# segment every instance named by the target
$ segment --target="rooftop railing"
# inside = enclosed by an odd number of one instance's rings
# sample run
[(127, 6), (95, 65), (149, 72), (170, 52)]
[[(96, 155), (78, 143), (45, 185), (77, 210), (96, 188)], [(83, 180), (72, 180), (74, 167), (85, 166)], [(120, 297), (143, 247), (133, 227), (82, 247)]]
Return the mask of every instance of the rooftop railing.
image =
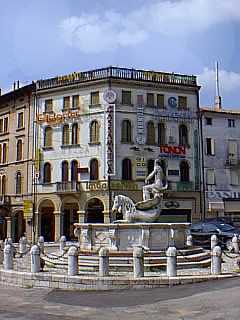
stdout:
[(44, 80), (37, 81), (37, 90), (52, 88), (72, 84), (105, 79), (110, 78), (121, 79), (126, 80), (145, 81), (159, 83), (178, 85), (193, 86), (197, 86), (197, 80), (196, 76), (190, 75), (186, 75), (171, 73), (142, 70), (130, 69), (126, 68), (110, 67), (99, 69), (83, 72), (75, 72), (71, 74), (63, 76), (60, 76)]

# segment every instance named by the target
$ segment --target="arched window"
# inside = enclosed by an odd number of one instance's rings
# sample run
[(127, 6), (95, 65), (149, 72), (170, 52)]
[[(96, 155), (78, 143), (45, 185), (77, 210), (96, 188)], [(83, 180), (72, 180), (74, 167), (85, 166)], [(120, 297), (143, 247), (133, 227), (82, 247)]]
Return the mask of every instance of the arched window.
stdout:
[(63, 161), (62, 164), (62, 182), (68, 182), (68, 173), (69, 169), (68, 167), (68, 163), (67, 161)]
[(51, 165), (50, 163), (46, 163), (44, 164), (43, 181), (45, 183), (51, 183)]
[(21, 172), (17, 172), (16, 177), (16, 194), (21, 194), (22, 192), (22, 179)]
[(122, 162), (122, 180), (132, 180), (132, 165), (131, 160), (126, 158)]
[(132, 128), (131, 121), (129, 120), (124, 120), (122, 121), (121, 136), (121, 141), (124, 143), (131, 143), (132, 141)]
[(63, 126), (62, 137), (62, 144), (65, 145), (69, 145), (69, 125), (65, 125)]
[(71, 163), (71, 181), (76, 181), (74, 182), (78, 181), (78, 162), (77, 160), (73, 160)]
[(18, 161), (22, 160), (23, 156), (23, 147), (22, 140), (18, 140), (17, 143), (17, 148), (16, 152), (17, 152), (16, 160)]
[(183, 160), (182, 162), (181, 160), (180, 167), (180, 181), (185, 182), (189, 182), (189, 165), (187, 161)]
[(7, 161), (7, 145), (8, 144), (4, 143), (2, 149), (2, 163), (6, 163)]
[(92, 159), (90, 162), (90, 180), (98, 180), (99, 176), (99, 169), (98, 160), (96, 159)]
[(6, 194), (6, 177), (4, 174), (2, 177), (2, 191), (1, 189), (2, 195), (4, 195)]
[(72, 126), (72, 143), (73, 145), (77, 145), (79, 140), (78, 131), (78, 124), (76, 123), (75, 122)]
[(165, 145), (166, 143), (166, 133), (165, 124), (163, 123), (158, 123), (158, 145)]
[(91, 122), (90, 127), (90, 143), (99, 143), (99, 124), (97, 120), (95, 120)]
[(51, 147), (52, 145), (52, 128), (50, 127), (46, 127), (44, 131), (44, 147)]
[(155, 130), (154, 123), (151, 121), (150, 120), (147, 124), (147, 144), (152, 145), (154, 145), (156, 141), (155, 136)]
[(179, 145), (186, 146), (188, 145), (188, 130), (186, 126), (187, 125), (181, 124), (179, 127)]

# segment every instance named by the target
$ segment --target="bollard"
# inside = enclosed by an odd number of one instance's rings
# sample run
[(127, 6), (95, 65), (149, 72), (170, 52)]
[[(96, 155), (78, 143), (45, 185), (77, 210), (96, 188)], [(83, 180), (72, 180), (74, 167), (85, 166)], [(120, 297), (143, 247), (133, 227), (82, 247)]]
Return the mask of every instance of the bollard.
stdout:
[(69, 248), (68, 253), (68, 275), (70, 276), (74, 276), (78, 274), (78, 251), (76, 247), (73, 246)]
[(13, 249), (12, 245), (8, 244), (6, 244), (4, 250), (4, 270), (13, 270)]
[(188, 247), (192, 247), (193, 246), (192, 235), (188, 235), (187, 237), (186, 246)]
[(38, 240), (38, 245), (40, 249), (41, 254), (42, 253), (44, 253), (44, 237), (42, 236), (40, 236)]
[(31, 272), (34, 273), (40, 272), (41, 268), (40, 263), (40, 249), (38, 245), (34, 245), (31, 249), (30, 253), (31, 255)]
[(27, 251), (27, 241), (26, 237), (21, 237), (19, 241), (19, 253), (21, 254), (25, 254)]
[(238, 254), (239, 252), (239, 246), (238, 239), (237, 235), (234, 235), (232, 239), (232, 244), (234, 251), (234, 253)]
[(104, 247), (101, 247), (99, 251), (99, 276), (101, 277), (108, 276), (109, 274), (109, 252), (108, 248)]
[(215, 246), (212, 251), (211, 254), (211, 274), (215, 274), (216, 275), (221, 274), (221, 269), (222, 255), (222, 251), (220, 246)]
[(218, 242), (218, 239), (216, 235), (212, 235), (211, 238), (211, 249), (212, 251), (214, 247), (217, 246)]
[(66, 245), (66, 237), (65, 236), (61, 236), (59, 246), (59, 250), (61, 255), (64, 254), (65, 250), (64, 252), (64, 249)]
[(167, 260), (167, 276), (169, 277), (173, 277), (177, 276), (177, 251), (175, 247), (169, 247), (166, 252)]
[(134, 278), (143, 277), (144, 277), (144, 251), (142, 247), (134, 247), (133, 252), (133, 268)]

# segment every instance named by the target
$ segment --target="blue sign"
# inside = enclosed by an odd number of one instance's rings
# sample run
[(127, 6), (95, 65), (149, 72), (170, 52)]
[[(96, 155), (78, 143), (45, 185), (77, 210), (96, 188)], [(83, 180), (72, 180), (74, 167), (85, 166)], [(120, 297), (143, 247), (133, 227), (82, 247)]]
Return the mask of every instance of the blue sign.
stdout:
[(171, 97), (168, 99), (168, 103), (170, 107), (175, 108), (177, 105), (177, 99), (175, 97)]

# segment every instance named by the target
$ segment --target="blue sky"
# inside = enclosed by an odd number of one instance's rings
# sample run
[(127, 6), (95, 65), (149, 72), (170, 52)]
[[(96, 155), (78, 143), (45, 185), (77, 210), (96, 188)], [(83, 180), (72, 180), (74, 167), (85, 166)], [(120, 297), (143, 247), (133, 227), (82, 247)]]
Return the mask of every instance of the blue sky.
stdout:
[(0, 0), (0, 41), (1, 45), (0, 56), (0, 86), (5, 91), (10, 87), (14, 80), (20, 80), (22, 84), (32, 80), (107, 66), (113, 65), (199, 75), (199, 82), (202, 86), (201, 95), (201, 105), (212, 105), (214, 100), (214, 60), (220, 60), (220, 85), (224, 108), (240, 108), (240, 13), (239, 0), (129, 0), (31, 0)]

